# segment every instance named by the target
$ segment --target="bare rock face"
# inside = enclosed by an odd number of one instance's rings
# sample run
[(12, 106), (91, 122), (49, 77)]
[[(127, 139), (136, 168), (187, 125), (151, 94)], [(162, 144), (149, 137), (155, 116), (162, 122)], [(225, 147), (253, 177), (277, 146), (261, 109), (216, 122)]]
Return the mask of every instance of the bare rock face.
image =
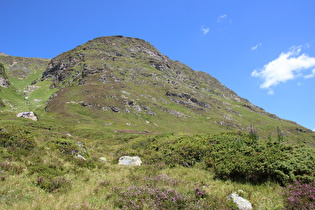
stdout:
[(0, 86), (6, 88), (10, 85), (10, 83), (7, 76), (6, 75), (5, 70), (3, 64), (0, 63)]
[(34, 121), (37, 121), (38, 119), (36, 115), (35, 116), (34, 112), (30, 111), (32, 112), (23, 112), (19, 113), (15, 116), (20, 117), (21, 117), (30, 119)]
[(3, 77), (0, 76), (0, 86), (6, 88), (8, 87), (10, 83), (9, 82), (8, 80)]

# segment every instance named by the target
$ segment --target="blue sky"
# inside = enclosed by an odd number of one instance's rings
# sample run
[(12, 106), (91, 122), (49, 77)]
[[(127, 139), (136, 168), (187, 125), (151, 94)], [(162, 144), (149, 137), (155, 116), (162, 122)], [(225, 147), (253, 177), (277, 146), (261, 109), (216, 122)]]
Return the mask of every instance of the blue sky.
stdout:
[(0, 40), (0, 52), (15, 56), (52, 58), (92, 39), (100, 36), (121, 35), (140, 38), (148, 41), (163, 53), (172, 59), (181, 61), (195, 70), (207, 72), (240, 96), (247, 99), (256, 105), (282, 118), (294, 121), (310, 129), (315, 129), (315, 113), (314, 109), (315, 99), (315, 0), (266, 0), (262, 1), (244, 0), (196, 0), (192, 1), (184, 0), (161, 0), (157, 1), (139, 0), (122, 0), (118, 1), (96, 0), (56, 0), (52, 1), (44, 0), (0, 0), (0, 21), (1, 25)]

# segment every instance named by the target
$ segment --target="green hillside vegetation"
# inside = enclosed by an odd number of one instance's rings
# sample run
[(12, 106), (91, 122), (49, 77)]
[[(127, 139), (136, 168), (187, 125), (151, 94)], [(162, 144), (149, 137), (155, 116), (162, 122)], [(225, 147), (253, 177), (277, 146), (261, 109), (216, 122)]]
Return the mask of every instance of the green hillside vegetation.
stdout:
[[(283, 186), (297, 179), (308, 183), (314, 181), (314, 150), (302, 144), (293, 146), (288, 144), (282, 136), (272, 136), (265, 142), (256, 135), (239, 132), (231, 132), (216, 134), (196, 134), (192, 135), (171, 133), (157, 134), (129, 134), (113, 133), (101, 136), (93, 135), (89, 138), (74, 136), (71, 132), (73, 128), (67, 128), (61, 125), (56, 125), (46, 122), (31, 122), (27, 119), (3, 120), (0, 135), (0, 144), (1, 156), (0, 163), (2, 185), (0, 197), (2, 209), (36, 209), (49, 208), (56, 209), (75, 208), (100, 209), (104, 208), (115, 209), (121, 208), (140, 209), (144, 208), (177, 209), (183, 208), (192, 209), (232, 209), (233, 204), (225, 198), (231, 192), (241, 192), (242, 196), (250, 200), (256, 209), (283, 209), (286, 204)], [(139, 155), (143, 161), (143, 165), (131, 167), (118, 165), (118, 158), (124, 155)], [(75, 158), (77, 154), (84, 156), (87, 160)], [(107, 162), (98, 161), (100, 157), (105, 157)], [(165, 199), (158, 199), (164, 191)], [(176, 202), (171, 201), (175, 196)]]
[[(10, 85), (0, 88), (0, 209), (238, 209), (227, 197), (230, 193), (234, 192), (249, 200), (255, 209), (313, 209), (315, 201), (312, 193), (315, 192), (315, 133), (291, 121), (282, 119), (252, 104), (224, 86), (217, 80), (204, 72), (197, 72), (178, 61), (172, 61), (147, 42), (143, 40), (119, 36), (97, 38), (50, 59), (16, 57), (0, 54), (0, 76), (8, 79)], [(128, 166), (118, 165), (118, 159), (125, 155), (141, 157), (142, 166)], [(34, 111), (39, 120), (33, 121), (29, 119), (17, 118), (16, 114), (23, 111)], [(296, 193), (297, 188), (305, 193)]]
[(11, 111), (18, 112), (36, 110), (37, 107), (46, 103), (47, 100), (55, 90), (49, 89), (50, 83), (44, 82), (34, 85), (34, 82), (41, 77), (42, 74), (45, 70), (48, 64), (49, 59), (36, 58), (29, 58), (19, 57), (4, 55), (0, 55), (0, 63), (2, 63), (6, 74), (10, 82), (10, 86), (7, 88), (1, 88), (0, 97), (4, 102), (7, 106), (3, 110), (11, 112)]

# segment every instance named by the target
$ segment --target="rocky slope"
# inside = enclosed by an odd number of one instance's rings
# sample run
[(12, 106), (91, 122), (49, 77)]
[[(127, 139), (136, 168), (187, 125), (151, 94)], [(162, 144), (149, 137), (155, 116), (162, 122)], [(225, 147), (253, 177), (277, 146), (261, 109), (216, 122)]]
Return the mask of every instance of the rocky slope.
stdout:
[(96, 38), (69, 51), (63, 53), (52, 59), (14, 57), (3, 54), (0, 55), (0, 63), (4, 64), (6, 74), (9, 80), (3, 75), (1, 82), (10, 88), (1, 88), (0, 97), (3, 110), (16, 112), (29, 111), (34, 111), (41, 120), (47, 120), (51, 123), (59, 123), (77, 130), (108, 132), (134, 132), (138, 133), (163, 132), (210, 133), (231, 130), (251, 131), (254, 127), (265, 137), (276, 134), (280, 129), (283, 134), (295, 138), (299, 136), (312, 136), (313, 132), (288, 120), (283, 120), (242, 98), (207, 73), (195, 71), (179, 61), (174, 61), (165, 56), (149, 43), (141, 39), (119, 36)]
[(95, 123), (99, 125), (120, 130), (137, 131), (142, 130), (155, 131), (201, 132), (209, 132), (227, 130), (248, 130), (252, 123), (265, 133), (270, 133), (270, 126), (274, 130), (279, 126), (284, 128), (287, 135), (294, 133), (298, 130), (304, 132), (311, 132), (310, 130), (303, 128), (292, 122), (281, 119), (252, 104), (221, 84), (218, 80), (203, 72), (195, 71), (178, 61), (174, 61), (165, 56), (149, 43), (141, 39), (119, 36), (101, 37), (92, 40), (71, 50), (61, 54), (51, 60), (46, 70), (42, 75), (41, 81), (51, 81), (50, 89), (57, 90), (49, 99), (45, 110), (56, 118), (60, 117), (65, 121), (89, 124)]

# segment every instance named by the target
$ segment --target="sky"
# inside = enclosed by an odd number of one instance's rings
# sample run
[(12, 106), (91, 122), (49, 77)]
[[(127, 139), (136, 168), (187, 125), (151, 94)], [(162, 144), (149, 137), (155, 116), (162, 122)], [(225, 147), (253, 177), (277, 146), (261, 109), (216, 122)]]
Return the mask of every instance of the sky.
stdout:
[(118, 1), (110, 0), (27, 0), (0, 0), (0, 23), (1, 27), (0, 36), (0, 52), (14, 56), (52, 58), (60, 54), (97, 37), (103, 36), (120, 35), (144, 39), (152, 44), (161, 52), (173, 60), (177, 60), (197, 71), (203, 71), (218, 79), (221, 83), (252, 103), (284, 119), (294, 121), (303, 126), (315, 131), (315, 16), (315, 0), (309, 0), (198, 0), (150, 0), (122, 0)]

